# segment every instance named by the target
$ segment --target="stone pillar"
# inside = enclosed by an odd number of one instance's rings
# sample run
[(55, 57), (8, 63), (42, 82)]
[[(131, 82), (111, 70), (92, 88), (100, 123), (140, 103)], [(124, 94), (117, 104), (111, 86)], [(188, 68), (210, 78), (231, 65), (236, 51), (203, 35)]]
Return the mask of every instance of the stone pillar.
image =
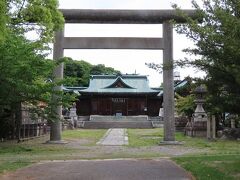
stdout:
[(211, 139), (211, 126), (212, 116), (210, 115), (207, 119), (207, 139)]
[(175, 141), (175, 130), (174, 109), (174, 92), (173, 71), (173, 27), (171, 23), (169, 22), (164, 22), (163, 25), (163, 39), (164, 43), (163, 56), (163, 96), (164, 108), (163, 106), (164, 112), (164, 141)]
[(216, 139), (216, 120), (214, 114), (212, 117), (212, 138), (215, 139)]
[(236, 128), (235, 123), (235, 118), (234, 118), (230, 120), (231, 128)]
[[(61, 120), (62, 116), (62, 107), (63, 106), (59, 105), (53, 110), (57, 118), (57, 120), (53, 122), (51, 122), (50, 141), (51, 142), (56, 143), (61, 142), (61, 138), (62, 124)], [(64, 34), (64, 30), (63, 30), (55, 33), (55, 40), (53, 52), (53, 59), (56, 60), (63, 57), (63, 51), (64, 53), (63, 44)], [(60, 63), (55, 69), (53, 73), (54, 80), (55, 82), (59, 80), (63, 79), (63, 63)], [(53, 89), (57, 91), (62, 91), (62, 86), (57, 86)], [(53, 102), (57, 102), (59, 97), (55, 95), (53, 95)]]

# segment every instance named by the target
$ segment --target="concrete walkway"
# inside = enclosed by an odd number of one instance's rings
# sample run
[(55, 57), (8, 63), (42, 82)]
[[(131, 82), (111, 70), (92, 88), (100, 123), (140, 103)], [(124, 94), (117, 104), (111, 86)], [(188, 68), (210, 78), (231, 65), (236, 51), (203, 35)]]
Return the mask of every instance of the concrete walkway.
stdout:
[(98, 143), (97, 141), (97, 144), (102, 145), (110, 145), (115, 146), (128, 145), (128, 137), (126, 131), (126, 129), (118, 128), (114, 129), (109, 129), (104, 136)]
[(45, 162), (32, 165), (32, 166), (20, 169), (13, 173), (7, 174), (3, 176), (0, 176), (0, 180), (191, 180), (192, 178), (185, 170), (178, 166), (172, 161), (167, 159), (147, 160), (133, 160), (93, 160), (87, 161), (81, 160), (71, 161), (67, 161)]

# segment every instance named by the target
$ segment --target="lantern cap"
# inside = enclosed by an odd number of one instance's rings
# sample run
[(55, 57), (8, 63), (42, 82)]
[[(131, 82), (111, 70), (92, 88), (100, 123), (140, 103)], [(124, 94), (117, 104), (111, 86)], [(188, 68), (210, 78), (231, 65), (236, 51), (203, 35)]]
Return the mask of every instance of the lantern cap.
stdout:
[(206, 94), (207, 92), (206, 86), (204, 85), (199, 85), (201, 86), (196, 87), (194, 91), (195, 94)]

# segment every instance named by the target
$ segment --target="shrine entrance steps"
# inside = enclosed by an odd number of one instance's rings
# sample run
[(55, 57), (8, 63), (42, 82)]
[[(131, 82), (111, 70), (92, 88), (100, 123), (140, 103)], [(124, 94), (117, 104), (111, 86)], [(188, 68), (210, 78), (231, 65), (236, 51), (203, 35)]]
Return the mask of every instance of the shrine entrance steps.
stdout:
[(97, 122), (91, 121), (86, 121), (84, 124), (83, 128), (86, 129), (101, 129), (118, 128), (153, 128), (152, 123), (149, 121), (140, 121), (142, 122), (130, 121), (129, 122), (127, 121), (122, 122), (110, 121)]
[(84, 121), (82, 124), (82, 128), (87, 129), (100, 129), (119, 128), (153, 128), (160, 125), (160, 127), (163, 123), (163, 122), (156, 118), (149, 118), (149, 117), (144, 115), (142, 116), (118, 116), (120, 117), (114, 116), (99, 116), (93, 115), (95, 116), (90, 116), (89, 121)]

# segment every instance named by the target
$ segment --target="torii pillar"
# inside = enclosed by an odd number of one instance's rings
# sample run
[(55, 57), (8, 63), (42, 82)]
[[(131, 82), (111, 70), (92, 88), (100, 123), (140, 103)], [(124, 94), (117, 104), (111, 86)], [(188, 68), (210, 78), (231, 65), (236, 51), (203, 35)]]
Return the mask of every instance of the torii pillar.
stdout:
[[(64, 37), (63, 31), (56, 33), (54, 47), (54, 59), (56, 60), (62, 57), (64, 49), (148, 49), (163, 50), (163, 88), (164, 110), (164, 136), (163, 143), (168, 143), (170, 144), (175, 142), (175, 131), (174, 108), (174, 97), (173, 74), (173, 27), (170, 20), (175, 20), (176, 23), (185, 23), (185, 19), (177, 14), (176, 10), (108, 10), (102, 9), (98, 10), (78, 9), (61, 9), (62, 12), (65, 19), (65, 23), (84, 23), (107, 24), (163, 24), (163, 38), (133, 38), (129, 37), (125, 38), (111, 37)], [(61, 121), (57, 121), (51, 123), (51, 130), (50, 141), (57, 142), (61, 142)], [(63, 64), (61, 64), (55, 69), (54, 73), (55, 79), (59, 79), (63, 78)], [(185, 14), (194, 19), (196, 18), (196, 10), (182, 10)], [(54, 110), (60, 120), (62, 115), (61, 106), (60, 105)], [(61, 86), (55, 88), (61, 90)]]
[[(53, 112), (57, 119), (54, 121), (50, 122), (51, 129), (50, 132), (50, 141), (47, 142), (50, 143), (64, 143), (61, 138), (62, 124), (62, 106), (60, 105), (56, 106), (54, 106)], [(53, 50), (53, 59), (56, 60), (57, 60), (63, 57), (64, 50), (63, 49), (64, 29), (55, 33), (55, 40)], [(61, 63), (54, 69), (53, 74), (53, 81), (56, 82), (63, 79), (64, 65), (65, 64)], [(53, 95), (53, 103), (58, 103), (59, 100), (57, 99), (60, 98), (56, 95)], [(62, 86), (57, 86), (53, 89), (57, 91), (62, 91)]]
[(164, 43), (163, 56), (163, 104), (164, 118), (163, 116), (164, 122), (164, 137), (163, 142), (169, 142), (167, 141), (174, 142), (175, 140), (175, 128), (174, 109), (175, 105), (174, 104), (174, 91), (173, 70), (173, 27), (171, 23), (169, 22), (164, 22), (163, 25), (163, 39)]

